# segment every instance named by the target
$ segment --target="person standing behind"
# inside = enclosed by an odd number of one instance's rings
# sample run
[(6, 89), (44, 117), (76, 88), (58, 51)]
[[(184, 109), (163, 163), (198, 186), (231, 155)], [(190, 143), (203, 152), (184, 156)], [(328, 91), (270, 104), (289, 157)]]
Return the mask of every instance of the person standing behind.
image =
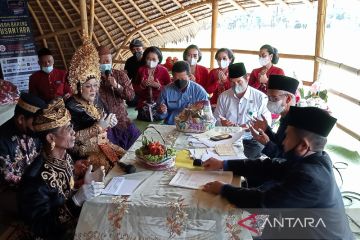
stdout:
[(66, 71), (54, 68), (54, 59), (51, 52), (48, 48), (43, 48), (38, 51), (38, 62), (40, 66), (41, 70), (38, 71), (32, 74), (29, 79), (29, 93), (33, 95), (37, 96), (44, 100), (45, 102), (49, 102), (54, 99), (58, 97), (62, 97), (67, 98), (71, 95), (71, 90), (67, 80), (67, 76)]
[(222, 48), (217, 51), (215, 55), (215, 59), (217, 60), (219, 67), (210, 71), (209, 78), (209, 80), (206, 85), (206, 90), (210, 95), (211, 96), (210, 100), (212, 107), (216, 107), (217, 101), (220, 94), (231, 87), (231, 84), (229, 79), (228, 66), (234, 62), (235, 58), (232, 51), (226, 48)]
[(101, 82), (99, 92), (99, 96), (106, 109), (110, 112), (115, 114), (118, 121), (117, 125), (114, 127), (107, 130), (108, 137), (111, 142), (124, 148), (125, 150), (129, 149), (141, 133), (140, 131), (131, 120), (127, 117), (128, 115), (125, 105), (125, 100), (129, 101), (133, 99), (134, 95), (134, 91), (130, 80), (124, 71), (120, 70), (112, 69), (112, 56), (108, 47), (102, 46), (97, 48), (100, 60)]
[[(139, 97), (137, 106), (138, 114), (137, 118), (140, 120), (149, 121), (147, 108), (150, 107), (145, 103), (151, 103), (155, 102), (158, 98), (163, 87), (170, 83), (170, 76), (166, 68), (160, 65), (163, 57), (161, 52), (159, 48), (153, 46), (146, 49), (143, 55), (142, 62), (142, 66), (139, 68), (137, 77), (133, 85), (135, 92)], [(158, 120), (155, 115), (154, 120)]]
[(259, 53), (259, 62), (261, 66), (261, 67), (253, 70), (250, 75), (249, 84), (251, 86), (254, 88), (259, 90), (266, 94), (267, 92), (267, 88), (268, 80), (270, 75), (285, 75), (283, 70), (282, 69), (275, 66), (273, 65), (278, 63), (279, 59), (279, 55), (277, 49), (267, 44), (261, 47)]
[(134, 81), (137, 74), (138, 69), (141, 65), (141, 60), (143, 55), (144, 49), (143, 43), (139, 40), (137, 39), (133, 39), (130, 43), (130, 47), (129, 45), (130, 50), (133, 55), (134, 56), (132, 56), (126, 60), (124, 69), (127, 73), (128, 76), (131, 81)]
[[(128, 76), (132, 83), (134, 82), (139, 68), (141, 65), (141, 60), (143, 55), (144, 49), (143, 43), (138, 39), (133, 39), (130, 43), (130, 47), (129, 45), (130, 50), (133, 55), (129, 58), (126, 60), (124, 70), (126, 71)], [(128, 106), (132, 107), (136, 107), (137, 105), (138, 100), (138, 96), (135, 94), (134, 98), (130, 101), (127, 101)]]
[(188, 62), (190, 65), (190, 70), (191, 74), (190, 76), (190, 80), (194, 81), (202, 86), (206, 89), (207, 82), (209, 78), (209, 72), (207, 68), (203, 66), (198, 64), (198, 62), (200, 62), (202, 58), (202, 54), (200, 50), (197, 45), (189, 45), (185, 50), (183, 54), (183, 60)]

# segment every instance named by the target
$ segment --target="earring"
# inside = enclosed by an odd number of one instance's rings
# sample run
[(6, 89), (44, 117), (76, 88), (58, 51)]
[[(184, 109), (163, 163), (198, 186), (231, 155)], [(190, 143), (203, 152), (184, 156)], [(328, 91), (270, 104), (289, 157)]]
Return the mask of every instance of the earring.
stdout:
[(51, 151), (53, 151), (55, 147), (55, 142), (51, 142)]

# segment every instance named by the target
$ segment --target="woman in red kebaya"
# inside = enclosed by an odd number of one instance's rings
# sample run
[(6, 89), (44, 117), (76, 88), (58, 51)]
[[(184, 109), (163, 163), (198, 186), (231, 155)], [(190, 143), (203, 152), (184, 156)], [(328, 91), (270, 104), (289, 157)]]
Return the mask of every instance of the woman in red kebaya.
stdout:
[(209, 72), (207, 68), (203, 66), (198, 64), (198, 62), (200, 62), (202, 58), (202, 54), (198, 46), (194, 45), (189, 45), (185, 50), (183, 54), (183, 60), (188, 62), (190, 65), (190, 70), (191, 72), (190, 79), (201, 85), (202, 87), (206, 88), (206, 85), (209, 78)]
[(215, 55), (215, 59), (217, 60), (219, 68), (214, 69), (210, 71), (209, 78), (205, 88), (211, 97), (210, 100), (212, 107), (216, 107), (217, 100), (219, 95), (223, 92), (231, 87), (231, 84), (229, 79), (228, 70), (228, 66), (233, 63), (235, 58), (232, 51), (226, 48), (222, 48), (217, 51)]
[(283, 70), (282, 69), (275, 66), (273, 65), (278, 63), (279, 59), (278, 50), (275, 48), (271, 46), (266, 44), (261, 47), (259, 53), (259, 62), (261, 66), (260, 68), (255, 69), (251, 72), (249, 81), (249, 85), (267, 94), (267, 89), (268, 77), (271, 75), (285, 75)]
[(143, 108), (146, 102), (151, 103), (156, 102), (158, 98), (163, 87), (170, 83), (170, 76), (167, 69), (164, 66), (160, 65), (163, 57), (160, 49), (153, 46), (146, 49), (143, 54), (142, 60), (142, 66), (138, 69), (138, 73), (136, 78), (133, 84), (134, 90), (136, 94), (139, 98), (137, 106), (138, 114), (138, 119), (143, 120), (147, 120), (142, 117), (144, 115)]

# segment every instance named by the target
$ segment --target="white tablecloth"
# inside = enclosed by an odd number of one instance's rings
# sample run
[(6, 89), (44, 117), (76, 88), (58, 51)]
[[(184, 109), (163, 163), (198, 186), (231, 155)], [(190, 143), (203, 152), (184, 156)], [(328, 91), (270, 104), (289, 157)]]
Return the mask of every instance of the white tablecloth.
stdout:
[[(123, 158), (124, 162), (135, 164), (138, 173), (123, 175), (127, 178), (141, 180), (143, 181), (130, 197), (122, 196), (117, 197), (105, 196), (100, 196), (84, 204), (76, 230), (75, 239), (208, 239), (252, 239), (250, 233), (245, 229), (240, 227), (237, 222), (248, 215), (240, 209), (235, 208), (222, 198), (199, 190), (194, 190), (169, 186), (169, 182), (176, 173), (176, 168), (164, 171), (147, 171), (136, 164), (134, 150), (141, 145), (141, 137)], [(161, 132), (168, 146), (173, 146), (177, 142), (180, 149), (179, 141), (186, 135), (176, 131), (174, 126), (155, 125), (157, 129)], [(124, 174), (120, 168), (114, 167), (106, 177), (107, 182), (114, 176), (118, 176)], [(228, 132), (241, 130), (240, 129), (220, 128), (215, 129), (219, 132), (226, 130)], [(156, 138), (157, 134), (148, 130), (145, 135)], [(240, 185), (239, 177), (234, 177), (233, 185)]]

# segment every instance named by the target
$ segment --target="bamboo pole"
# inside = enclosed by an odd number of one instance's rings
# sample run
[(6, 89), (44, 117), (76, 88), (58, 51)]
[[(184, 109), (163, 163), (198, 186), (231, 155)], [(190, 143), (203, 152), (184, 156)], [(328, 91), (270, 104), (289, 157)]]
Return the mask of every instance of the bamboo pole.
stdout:
[(211, 39), (211, 51), (210, 64), (210, 68), (213, 69), (214, 67), (215, 58), (215, 54), (216, 52), (214, 51), (216, 47), (217, 34), (217, 30), (218, 12), (218, 1), (216, 0), (212, 0), (212, 20)]
[(126, 32), (118, 22), (108, 10), (101, 1), (102, 0), (96, 0), (97, 2), (103, 9), (112, 20), (115, 24), (121, 31), (124, 35), (128, 34)]
[[(73, 26), (74, 27), (76, 27), (76, 25), (69, 14), (68, 13), (67, 11), (61, 2), (61, 1), (58, 0), (57, 2), (59, 6), (62, 10), (65, 15)], [(81, 35), (79, 31), (76, 31), (78, 36), (79, 36), (80, 40), (81, 39)], [(81, 25), (80, 28), (81, 30)]]
[(88, 22), (87, 15), (86, 0), (79, 0), (80, 16), (82, 29), (82, 33), (84, 36), (88, 36)]
[(315, 60), (316, 62), (325, 64), (326, 65), (332, 66), (343, 70), (354, 74), (358, 76), (360, 75), (360, 69), (357, 69), (353, 67), (340, 63), (330, 60), (320, 57), (316, 57)]
[[(45, 34), (44, 33), (41, 26), (36, 14), (34, 12), (30, 4), (28, 4), (28, 7), (29, 11), (33, 18), (41, 35)], [(44, 47), (48, 48), (48, 45), (46, 39), (42, 39), (44, 46)]]
[[(317, 25), (316, 33), (315, 52), (315, 58), (324, 56), (323, 55), (324, 37), (325, 30), (326, 12), (327, 0), (319, 0), (318, 3)], [(318, 80), (319, 68), (319, 62), (315, 61), (314, 64), (314, 68), (313, 79), (314, 81)]]
[[(76, 26), (74, 22), (70, 16), (61, 3), (61, 1), (59, 0), (57, 1), (58, 3), (61, 7), (68, 18), (73, 25), (74, 26)], [(69, 1), (72, 6), (79, 15), (80, 15), (80, 11), (78, 7), (74, 4), (75, 3), (71, 0)], [(92, 34), (97, 44), (98, 47), (100, 44), (97, 38), (95, 33), (93, 31), (93, 34)], [(82, 38), (81, 34), (78, 32), (77, 32), (79, 36), (80, 40)]]
[[(59, 40), (57, 35), (55, 34), (54, 38), (58, 48), (64, 65), (66, 70), (67, 70), (67, 65), (65, 57)], [(52, 32), (54, 32), (54, 28), (44, 9), (42, 5), (39, 0), (36, 0), (37, 3), (41, 11), (45, 17), (46, 20), (49, 25), (50, 28)]]
[(90, 42), (92, 39), (93, 33), (92, 35), (94, 28), (94, 21), (95, 9), (94, 4), (95, 6), (95, 2), (94, 1), (96, 0), (91, 0), (90, 3), (90, 25), (89, 30)]

